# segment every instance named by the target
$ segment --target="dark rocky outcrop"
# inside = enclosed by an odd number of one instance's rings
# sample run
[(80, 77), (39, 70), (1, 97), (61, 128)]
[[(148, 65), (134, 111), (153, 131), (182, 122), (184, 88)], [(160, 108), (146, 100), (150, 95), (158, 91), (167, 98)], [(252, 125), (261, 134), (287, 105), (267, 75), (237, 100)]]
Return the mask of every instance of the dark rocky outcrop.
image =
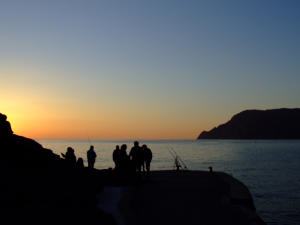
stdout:
[(204, 131), (199, 135), (198, 139), (300, 139), (300, 109), (291, 109), (281, 108), (283, 109), (259, 110), (249, 110), (243, 111), (233, 116), (230, 121), (217, 127), (216, 127), (209, 131)]
[(71, 165), (50, 150), (43, 148), (40, 144), (33, 140), (13, 134), (10, 124), (6, 119), (6, 115), (0, 114), (0, 202), (1, 220), (6, 224), (92, 224), (96, 221), (100, 224), (114, 224), (113, 218), (109, 215), (97, 209), (97, 200), (96, 196), (102, 189), (108, 172), (85, 168), (77, 169), (75, 165)]

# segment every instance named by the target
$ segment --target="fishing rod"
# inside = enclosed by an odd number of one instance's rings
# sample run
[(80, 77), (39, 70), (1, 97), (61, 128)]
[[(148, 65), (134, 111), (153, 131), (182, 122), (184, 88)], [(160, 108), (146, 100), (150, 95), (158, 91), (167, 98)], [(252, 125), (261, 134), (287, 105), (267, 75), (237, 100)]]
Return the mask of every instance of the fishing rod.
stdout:
[(169, 150), (171, 149), (168, 149), (169, 152), (174, 159), (175, 161), (173, 167), (174, 169), (176, 165), (175, 166), (176, 162), (177, 160), (178, 162), (176, 155), (174, 155), (174, 153)]
[(184, 167), (186, 170), (187, 168), (187, 167), (184, 161), (174, 149), (170, 146), (171, 150), (176, 157), (177, 157), (180, 162)]
[(174, 159), (176, 158), (176, 156), (169, 148), (168, 150), (169, 152)]
[(92, 146), (91, 141), (90, 139), (88, 135), (88, 139), (90, 146), (91, 144)]
[(170, 150), (169, 148), (169, 153), (173, 156), (174, 160), (179, 160), (180, 164), (182, 164), (184, 168), (185, 169), (187, 170), (188, 169), (184, 161), (183, 160), (174, 149), (170, 146), (169, 145)]
[(90, 147), (92, 145), (88, 131), (86, 131), (87, 136), (89, 144), (90, 144)]

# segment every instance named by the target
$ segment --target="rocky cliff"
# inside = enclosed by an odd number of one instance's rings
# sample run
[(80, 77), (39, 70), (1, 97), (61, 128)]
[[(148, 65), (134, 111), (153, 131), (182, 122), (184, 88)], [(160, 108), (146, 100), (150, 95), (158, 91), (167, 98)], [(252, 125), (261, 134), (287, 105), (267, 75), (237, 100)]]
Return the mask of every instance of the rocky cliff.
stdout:
[(54, 154), (51, 150), (43, 148), (40, 144), (33, 140), (13, 134), (10, 123), (6, 120), (6, 116), (0, 113), (0, 197), (1, 221), (5, 224), (31, 224), (35, 225), (46, 224), (92, 224), (96, 221), (102, 224), (114, 224), (112, 217), (97, 209), (97, 201), (96, 196), (102, 189), (105, 176), (99, 171), (86, 168), (77, 168), (73, 165), (69, 164), (58, 155)]
[(235, 115), (226, 123), (218, 126), (209, 131), (204, 131), (199, 135), (198, 139), (300, 139), (300, 108), (293, 109), (289, 109), (283, 108), (282, 109), (260, 110), (249, 110), (243, 111)]

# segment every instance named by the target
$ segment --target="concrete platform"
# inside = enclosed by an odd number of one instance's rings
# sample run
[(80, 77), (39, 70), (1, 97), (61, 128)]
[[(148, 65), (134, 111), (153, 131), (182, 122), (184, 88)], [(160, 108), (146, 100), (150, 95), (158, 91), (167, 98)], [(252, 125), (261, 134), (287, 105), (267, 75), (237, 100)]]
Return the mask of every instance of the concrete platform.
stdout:
[(265, 224), (256, 214), (252, 198), (248, 188), (239, 181), (229, 175), (224, 173), (199, 171), (154, 171), (149, 178), (145, 178), (135, 186), (131, 186), (123, 189), (123, 196), (119, 206), (124, 223), (128, 225), (135, 225), (139, 224), (148, 225), (163, 225), (170, 224), (175, 225), (179, 224), (196, 225), (202, 224), (215, 225), (261, 225)]

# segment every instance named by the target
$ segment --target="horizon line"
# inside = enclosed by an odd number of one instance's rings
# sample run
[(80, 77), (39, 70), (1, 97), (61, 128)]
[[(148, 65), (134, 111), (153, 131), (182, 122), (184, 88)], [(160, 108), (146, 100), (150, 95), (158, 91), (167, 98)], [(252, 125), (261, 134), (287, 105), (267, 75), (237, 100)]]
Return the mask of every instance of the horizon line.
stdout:
[(122, 138), (118, 139), (118, 138), (115, 139), (111, 138), (105, 139), (101, 138), (97, 139), (90, 139), (72, 138), (33, 138), (31, 139), (40, 140), (70, 140), (85, 141), (89, 142), (90, 141), (100, 141), (98, 140), (107, 141), (113, 140), (122, 141), (149, 141), (154, 140), (165, 141), (169, 141), (173, 140), (178, 141), (193, 140), (197, 140), (197, 138), (194, 139), (190, 138), (177, 138), (179, 139), (169, 138), (147, 139), (138, 139), (140, 138), (134, 139), (130, 138), (126, 139)]

